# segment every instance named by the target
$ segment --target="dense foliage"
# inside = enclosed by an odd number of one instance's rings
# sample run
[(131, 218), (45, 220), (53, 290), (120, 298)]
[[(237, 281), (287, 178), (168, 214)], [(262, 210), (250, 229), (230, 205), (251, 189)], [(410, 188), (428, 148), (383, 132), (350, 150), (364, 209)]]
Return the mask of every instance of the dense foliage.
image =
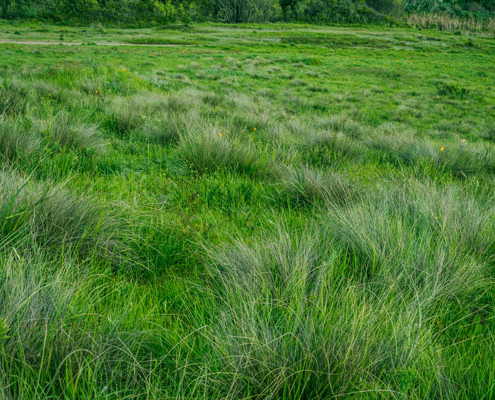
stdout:
[(443, 13), (456, 16), (467, 17), (475, 16), (476, 17), (487, 17), (492, 16), (495, 12), (495, 0), (481, 0), (477, 1), (465, 0), (404, 0), (404, 5), (405, 11), (409, 11), (425, 13)]
[(184, 22), (210, 20), (233, 23), (244, 22), (295, 21), (316, 22), (354, 22), (382, 20), (389, 16), (398, 18), (404, 11), (413, 12), (441, 12), (461, 16), (465, 15), (488, 16), (495, 11), (495, 0), (481, 0), (475, 1), (463, 0), (293, 0), (0, 0), (1, 5), (0, 17), (7, 19), (20, 19), (33, 18), (58, 22), (109, 22), (121, 25), (132, 25), (180, 21)]

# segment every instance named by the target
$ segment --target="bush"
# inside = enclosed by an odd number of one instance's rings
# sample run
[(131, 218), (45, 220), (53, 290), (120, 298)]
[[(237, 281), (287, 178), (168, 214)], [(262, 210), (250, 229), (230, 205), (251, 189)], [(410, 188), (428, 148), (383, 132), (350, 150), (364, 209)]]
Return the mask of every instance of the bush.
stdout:
[(369, 6), (380, 13), (393, 17), (399, 17), (403, 14), (404, 10), (403, 3), (402, 5), (402, 0), (366, 0), (368, 6)]
[(338, 0), (336, 1), (313, 0), (300, 0), (295, 7), (295, 16), (296, 20), (325, 23), (326, 22), (355, 22), (369, 19), (366, 12), (365, 2), (361, 1)]
[(278, 0), (217, 0), (218, 16), (222, 21), (230, 23), (249, 22), (267, 22), (274, 21), (280, 18), (281, 14), (281, 8)]

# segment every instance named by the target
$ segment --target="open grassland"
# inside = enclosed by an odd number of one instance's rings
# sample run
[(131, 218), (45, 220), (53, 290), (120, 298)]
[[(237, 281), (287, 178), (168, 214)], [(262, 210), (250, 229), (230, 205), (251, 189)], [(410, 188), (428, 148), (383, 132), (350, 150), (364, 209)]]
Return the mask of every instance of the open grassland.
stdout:
[[(0, 399), (322, 399), (490, 399), (495, 397), (495, 178), (495, 39), (490, 36), (379, 28), (339, 28), (298, 25), (197, 25), (138, 30), (0, 24), (0, 40), (83, 42), (75, 47), (0, 43)], [(173, 47), (139, 47), (145, 44), (177, 44)], [(126, 43), (132, 46), (100, 46), (96, 43)]]

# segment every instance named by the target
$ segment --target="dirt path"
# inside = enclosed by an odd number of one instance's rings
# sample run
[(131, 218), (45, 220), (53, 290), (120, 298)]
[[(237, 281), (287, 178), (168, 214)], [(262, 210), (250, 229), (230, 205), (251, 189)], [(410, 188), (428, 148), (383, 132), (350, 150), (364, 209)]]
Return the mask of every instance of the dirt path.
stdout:
[[(0, 44), (9, 44), (32, 45), (55, 45), (76, 46), (83, 45), (83, 42), (64, 42), (42, 41), (26, 41), (16, 40), (0, 39)], [(95, 43), (90, 43), (91, 45), (106, 46), (128, 46), (151, 47), (178, 47), (189, 46), (182, 44), (139, 44), (116, 42), (97, 42)]]

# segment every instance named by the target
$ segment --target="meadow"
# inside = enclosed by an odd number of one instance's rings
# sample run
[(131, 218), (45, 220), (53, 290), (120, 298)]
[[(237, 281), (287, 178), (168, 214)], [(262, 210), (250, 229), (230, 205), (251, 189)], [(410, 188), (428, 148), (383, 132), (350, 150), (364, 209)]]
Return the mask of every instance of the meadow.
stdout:
[(214, 24), (172, 25), (140, 30), (1, 22), (0, 33), (0, 399), (489, 399), (495, 398), (495, 38), (492, 34), (380, 27), (329, 27), (299, 24)]

